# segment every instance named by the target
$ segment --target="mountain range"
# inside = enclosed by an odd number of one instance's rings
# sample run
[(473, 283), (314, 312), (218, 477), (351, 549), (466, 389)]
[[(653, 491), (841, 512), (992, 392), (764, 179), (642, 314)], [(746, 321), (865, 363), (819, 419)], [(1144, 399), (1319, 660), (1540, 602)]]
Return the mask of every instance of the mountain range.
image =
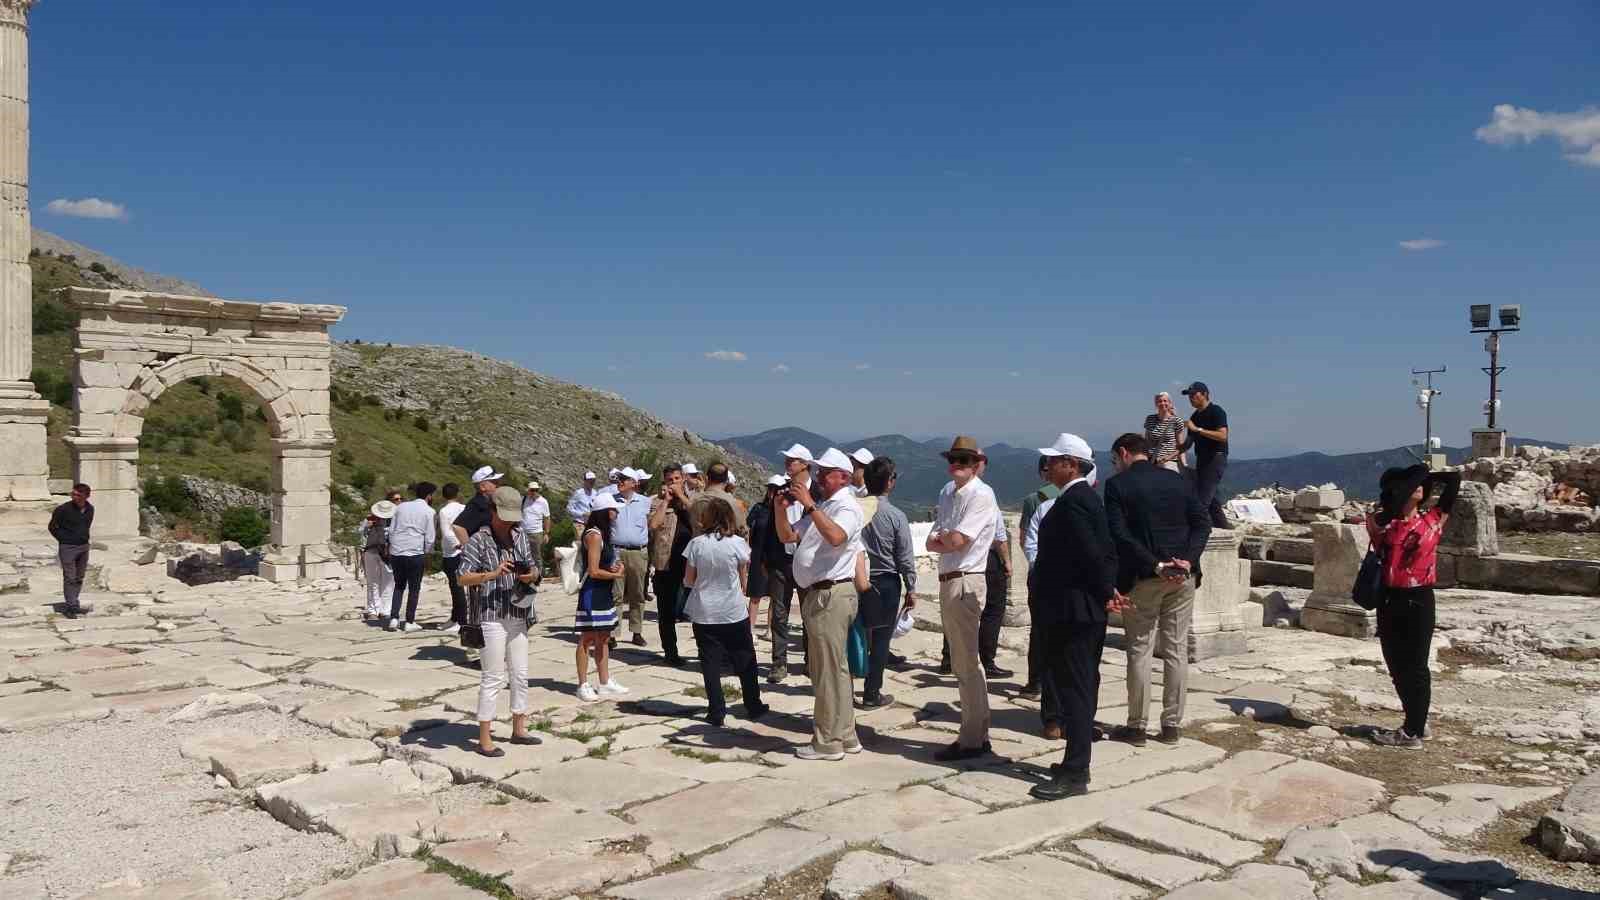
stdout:
[[(750, 454), (780, 469), (782, 451), (797, 442), (816, 452), (833, 445), (848, 452), (864, 445), (876, 455), (894, 458), (899, 476), (895, 494), (896, 502), (910, 514), (931, 509), (948, 477), (940, 451), (947, 449), (952, 438), (934, 438), (922, 442), (896, 433), (840, 442), (799, 427), (785, 427), (720, 440), (721, 445)], [(1387, 467), (1412, 465), (1418, 461), (1416, 448), (1399, 447), (1385, 450), (1333, 455), (1313, 451), (1274, 458), (1231, 459), (1219, 492), (1225, 498), (1275, 483), (1291, 489), (1334, 482), (1352, 499), (1374, 500), (1379, 476)], [(1039, 483), (1036, 473), (1038, 454), (1035, 448), (1020, 448), (1001, 443), (985, 447), (990, 463), (985, 477), (1004, 507), (1019, 508), (1022, 498)], [(1458, 464), (1467, 457), (1468, 448), (1442, 448), (1450, 464)], [(1566, 443), (1517, 440), (1513, 444), (1533, 444), (1564, 450)], [(1109, 475), (1109, 460), (1104, 451), (1096, 451), (1096, 463)], [(1110, 445), (1110, 439), (1090, 442), (1094, 446)]]

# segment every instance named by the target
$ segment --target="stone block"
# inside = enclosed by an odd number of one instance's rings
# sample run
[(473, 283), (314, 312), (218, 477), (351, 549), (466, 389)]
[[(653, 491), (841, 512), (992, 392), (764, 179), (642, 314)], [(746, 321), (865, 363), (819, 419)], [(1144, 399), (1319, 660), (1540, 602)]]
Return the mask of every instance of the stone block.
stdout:
[(281, 547), (291, 547), (308, 544), (326, 544), (330, 535), (330, 525), (328, 507), (275, 507), (272, 515), (271, 542)]
[(1074, 863), (1055, 855), (1040, 853), (1032, 853), (996, 861), (992, 864), (1032, 882), (1038, 895), (1065, 900), (1135, 900), (1149, 896), (1149, 891), (1141, 886), (1112, 877)]
[(1363, 609), (1352, 602), (1351, 593), (1362, 561), (1370, 543), (1364, 527), (1334, 523), (1315, 523), (1311, 526), (1315, 548), (1314, 588), (1302, 611), (1300, 622), (1302, 628), (1321, 632), (1361, 638), (1370, 638), (1376, 634), (1376, 612)]
[(74, 722), (91, 721), (107, 717), (112, 712), (109, 703), (85, 693), (74, 691), (45, 691), (0, 698), (0, 734), (55, 726)]
[(848, 853), (837, 862), (829, 878), (823, 896), (824, 900), (857, 900), (882, 887), (919, 864), (880, 853), (862, 850)]
[(736, 842), (721, 850), (703, 857), (696, 862), (697, 867), (712, 871), (744, 872), (770, 878), (780, 878), (810, 863), (843, 850), (846, 844), (843, 839), (787, 827), (775, 827), (766, 829)]
[(1347, 501), (1344, 492), (1336, 489), (1332, 490), (1312, 488), (1308, 488), (1297, 493), (1294, 499), (1295, 508), (1303, 510), (1325, 511), (1341, 509)]
[(1557, 860), (1600, 863), (1600, 773), (1592, 773), (1574, 785), (1558, 807), (1543, 817), (1538, 824), (1537, 833), (1540, 845), (1545, 854)]
[(119, 387), (93, 387), (83, 386), (75, 392), (75, 409), (83, 414), (121, 413), (126, 403), (129, 392)]
[(607, 810), (661, 797), (694, 787), (698, 782), (660, 772), (654, 772), (610, 760), (581, 758), (554, 767), (519, 774), (501, 783), (501, 788), (515, 795), (530, 799), (537, 798), (565, 801), (580, 809)]
[(300, 775), (286, 781), (257, 788), (255, 794), (257, 803), (276, 819), (301, 831), (324, 830), (327, 815), (337, 809), (404, 797), (422, 796), (421, 782), (407, 765), (395, 760), (386, 760), (380, 764), (337, 769), (312, 775)]
[(1461, 586), (1521, 593), (1591, 596), (1600, 595), (1600, 561), (1550, 558), (1526, 554), (1502, 553), (1492, 556), (1451, 555), (1453, 583)]
[(1487, 483), (1464, 481), (1441, 540), (1441, 547), (1459, 555), (1475, 557), (1492, 556), (1499, 553), (1497, 525), (1493, 492)]

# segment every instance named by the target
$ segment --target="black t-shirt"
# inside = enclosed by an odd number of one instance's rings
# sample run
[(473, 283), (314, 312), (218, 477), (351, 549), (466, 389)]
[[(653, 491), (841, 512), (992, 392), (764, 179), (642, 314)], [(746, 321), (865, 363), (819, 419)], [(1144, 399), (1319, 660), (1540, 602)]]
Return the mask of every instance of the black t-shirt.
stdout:
[[(1190, 420), (1197, 426), (1212, 431), (1228, 427), (1227, 414), (1223, 408), (1213, 402), (1202, 410), (1195, 411)], [(1228, 442), (1215, 440), (1196, 434), (1192, 438), (1196, 451), (1196, 463), (1201, 464), (1218, 455), (1228, 455)]]
[(479, 493), (474, 495), (454, 521), (454, 525), (463, 529), (469, 538), (482, 528), (490, 523), (493, 512), (493, 504), (489, 495)]

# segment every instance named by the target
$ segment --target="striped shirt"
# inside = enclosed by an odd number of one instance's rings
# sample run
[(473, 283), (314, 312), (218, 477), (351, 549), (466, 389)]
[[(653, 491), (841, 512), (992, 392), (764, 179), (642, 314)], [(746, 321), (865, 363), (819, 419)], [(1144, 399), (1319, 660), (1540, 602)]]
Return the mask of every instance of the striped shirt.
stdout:
[(1164, 460), (1168, 457), (1176, 454), (1179, 444), (1179, 435), (1186, 427), (1185, 420), (1175, 415), (1163, 419), (1156, 414), (1149, 414), (1144, 421), (1144, 431), (1150, 446), (1152, 461)]
[[(476, 574), (492, 572), (499, 568), (502, 558), (532, 564), (537, 572), (525, 531), (518, 525), (511, 529), (511, 546), (503, 550), (496, 541), (490, 526), (485, 526), (472, 535), (461, 550), (460, 574)], [(532, 593), (532, 587), (518, 584), (516, 574), (509, 572), (496, 579), (467, 588), (469, 599), (485, 615), (496, 618), (529, 618), (533, 608), (531, 602), (527, 607), (518, 608), (512, 604), (518, 597), (518, 587), (522, 588), (524, 593)]]

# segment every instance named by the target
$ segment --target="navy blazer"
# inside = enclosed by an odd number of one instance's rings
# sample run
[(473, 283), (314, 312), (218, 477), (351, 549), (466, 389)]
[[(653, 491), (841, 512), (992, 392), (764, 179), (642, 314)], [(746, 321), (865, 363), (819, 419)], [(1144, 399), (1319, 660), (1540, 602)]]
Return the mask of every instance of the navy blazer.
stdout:
[(1085, 482), (1080, 482), (1061, 494), (1041, 521), (1037, 538), (1038, 553), (1029, 578), (1036, 605), (1036, 613), (1044, 624), (1081, 623), (1101, 623), (1107, 620), (1106, 603), (1113, 597), (1117, 567), (1117, 553), (1107, 525), (1104, 507), (1097, 493)]
[(1200, 576), (1200, 559), (1212, 529), (1209, 516), (1186, 479), (1182, 475), (1140, 460), (1123, 473), (1108, 480), (1105, 487), (1105, 504), (1110, 532), (1115, 542), (1119, 561), (1117, 585), (1126, 594), (1138, 580), (1156, 577), (1156, 564), (1175, 558), (1189, 561), (1198, 587)]

